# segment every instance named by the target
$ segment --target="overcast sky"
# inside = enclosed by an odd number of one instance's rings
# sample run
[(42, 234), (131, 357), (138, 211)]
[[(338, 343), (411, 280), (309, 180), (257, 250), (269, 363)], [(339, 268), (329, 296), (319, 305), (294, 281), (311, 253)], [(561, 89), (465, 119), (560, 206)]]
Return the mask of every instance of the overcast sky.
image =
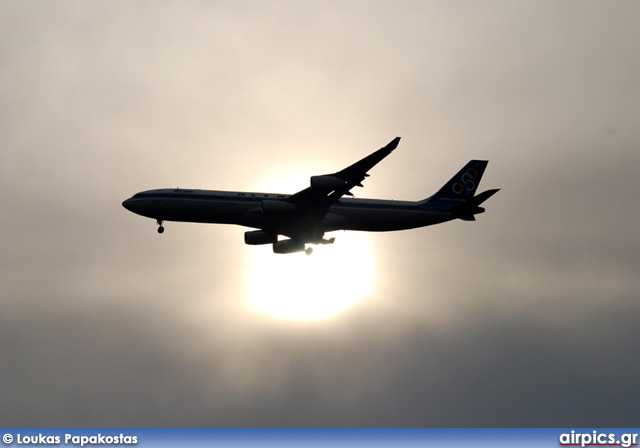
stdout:
[[(0, 260), (2, 276), (0, 291), (0, 420), (7, 426), (635, 426), (639, 420), (640, 258), (638, 178), (640, 171), (640, 3), (633, 1), (277, 1), (103, 1), (4, 1), (0, 3)], [(501, 188), (475, 223), (459, 221), (411, 231), (368, 235), (358, 250), (343, 233), (316, 257), (270, 255), (270, 249), (245, 246), (241, 227), (169, 223), (160, 237), (153, 221), (127, 212), (120, 202), (141, 190), (176, 186), (206, 189), (293, 192), (307, 187), (310, 176), (340, 170), (397, 137), (403, 137), (397, 150), (374, 169), (357, 196), (417, 200), (431, 195), (471, 158), (490, 160), (479, 190)], [(351, 304), (323, 319), (290, 319), (253, 306), (257, 272), (275, 267), (260, 289), (268, 301), (293, 290), (301, 303), (314, 294)], [(364, 285), (355, 294), (347, 285)]]

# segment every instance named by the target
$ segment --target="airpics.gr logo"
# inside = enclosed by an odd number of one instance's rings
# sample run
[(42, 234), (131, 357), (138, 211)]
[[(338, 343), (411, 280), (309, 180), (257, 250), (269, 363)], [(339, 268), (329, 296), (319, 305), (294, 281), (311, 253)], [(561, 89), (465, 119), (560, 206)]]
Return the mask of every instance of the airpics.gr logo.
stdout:
[(476, 183), (473, 181), (477, 178), (478, 174), (477, 170), (474, 168), (468, 168), (461, 176), (459, 180), (452, 185), (452, 189), (454, 193), (459, 194), (465, 194), (472, 191), (476, 189)]
[(629, 447), (638, 445), (637, 441), (638, 433), (625, 433), (617, 437), (615, 433), (601, 433), (594, 429), (591, 433), (581, 433), (571, 429), (570, 433), (561, 434), (559, 438), (559, 446), (614, 446)]

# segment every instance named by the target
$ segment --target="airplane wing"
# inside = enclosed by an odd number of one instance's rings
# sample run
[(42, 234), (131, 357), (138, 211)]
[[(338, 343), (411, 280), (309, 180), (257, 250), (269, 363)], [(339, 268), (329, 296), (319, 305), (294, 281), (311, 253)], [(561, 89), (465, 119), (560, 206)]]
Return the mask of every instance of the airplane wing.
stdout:
[(366, 173), (394, 150), (398, 145), (401, 137), (395, 137), (390, 143), (366, 157), (344, 169), (332, 174), (311, 177), (311, 186), (288, 197), (286, 201), (296, 205), (296, 211), (307, 214), (312, 212), (315, 219), (322, 219), (332, 205), (339, 201), (342, 196), (347, 195), (353, 196), (350, 190), (356, 186), (362, 187), (362, 181), (370, 175)]
[(393, 151), (398, 145), (401, 137), (396, 137), (384, 147), (342, 170), (332, 174), (311, 177), (311, 186), (288, 197), (285, 201), (295, 206), (295, 214), (309, 224), (321, 222), (333, 204), (339, 201), (342, 196), (346, 195), (353, 196), (350, 190), (354, 187), (362, 187), (362, 181), (368, 177), (367, 172)]
[(332, 205), (338, 202), (343, 195), (352, 195), (350, 191), (354, 186), (362, 186), (362, 181), (369, 176), (367, 172), (388, 155), (397, 147), (400, 137), (396, 137), (389, 144), (357, 162), (340, 171), (330, 174), (311, 177), (309, 187), (283, 199), (262, 201), (260, 208), (257, 212), (274, 218), (269, 222), (264, 222), (262, 226), (256, 226), (268, 232), (287, 236), (298, 243), (303, 242), (328, 242), (321, 239), (324, 233), (321, 224)]

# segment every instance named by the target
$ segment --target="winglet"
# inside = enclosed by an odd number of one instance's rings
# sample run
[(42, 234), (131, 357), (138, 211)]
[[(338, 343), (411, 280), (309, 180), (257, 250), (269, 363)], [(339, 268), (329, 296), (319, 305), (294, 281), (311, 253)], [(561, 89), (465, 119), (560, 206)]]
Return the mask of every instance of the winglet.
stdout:
[(387, 145), (383, 148), (391, 151), (392, 151), (397, 148), (398, 145), (401, 138), (402, 137), (396, 137)]

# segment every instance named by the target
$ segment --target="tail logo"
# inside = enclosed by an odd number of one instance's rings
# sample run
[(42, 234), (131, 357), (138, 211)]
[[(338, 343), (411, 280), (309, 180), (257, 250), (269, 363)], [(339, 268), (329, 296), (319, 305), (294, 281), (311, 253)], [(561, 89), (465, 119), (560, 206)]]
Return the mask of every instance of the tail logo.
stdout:
[(452, 187), (453, 192), (457, 194), (461, 194), (475, 190), (477, 184), (473, 181), (479, 176), (475, 168), (469, 168), (460, 178), (460, 180), (454, 183)]

